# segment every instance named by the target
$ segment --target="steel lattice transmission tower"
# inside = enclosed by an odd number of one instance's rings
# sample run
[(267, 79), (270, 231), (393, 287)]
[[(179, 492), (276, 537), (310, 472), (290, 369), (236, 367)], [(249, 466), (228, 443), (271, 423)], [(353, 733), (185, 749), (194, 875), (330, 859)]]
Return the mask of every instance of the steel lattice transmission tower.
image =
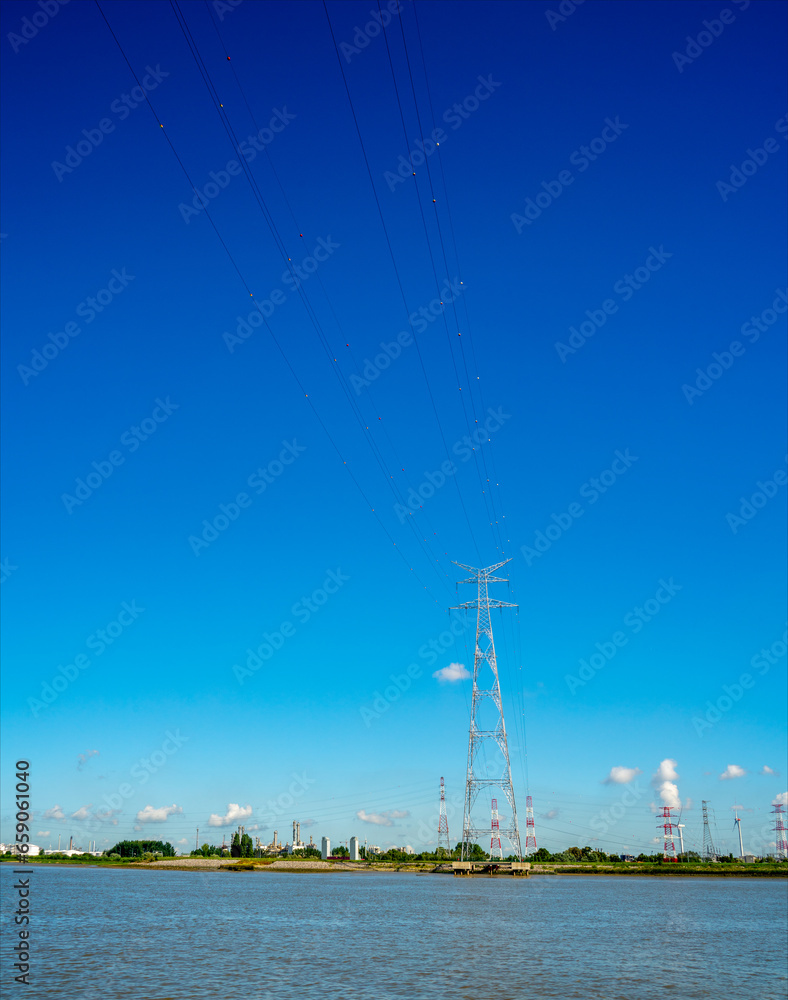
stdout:
[[(477, 612), (477, 623), (469, 736), (461, 856), (462, 860), (470, 860), (472, 845), (485, 835), (487, 828), (474, 821), (474, 806), (481, 789), (490, 787), (501, 788), (511, 811), (510, 825), (499, 831), (511, 844), (513, 854), (521, 860), (522, 856), (508, 748), (490, 614), (492, 608), (517, 608), (515, 604), (489, 599), (488, 584), (494, 582), (509, 583), (506, 579), (490, 575), (511, 560), (508, 559), (486, 568), (477, 568), (454, 562), (460, 567), (471, 572), (474, 576), (460, 582), (478, 585), (477, 599), (460, 605), (455, 609)], [(497, 750), (502, 758), (501, 776), (488, 773), (487, 769), (496, 767), (486, 756), (487, 748)], [(481, 758), (487, 762), (487, 768), (481, 773)]]
[(525, 856), (529, 856), (537, 851), (537, 844), (536, 840), (532, 799), (532, 795), (527, 795), (526, 800), (526, 829)]
[(788, 841), (786, 838), (786, 831), (784, 823), (785, 816), (784, 807), (781, 803), (773, 804), (772, 812), (775, 816), (775, 855), (777, 859), (788, 860)]
[(713, 841), (709, 823), (708, 810), (708, 800), (702, 800), (703, 832), (703, 842), (702, 851), (704, 859), (715, 860), (717, 856)]
[(672, 822), (671, 807), (663, 806), (662, 816), (658, 819), (658, 828), (662, 827), (664, 835), (663, 860), (670, 862), (678, 862), (677, 851), (676, 853), (673, 831), (678, 825)]
[(501, 846), (499, 820), (497, 804), (497, 798), (491, 799), (491, 825), (490, 858), (495, 858), (502, 859), (503, 855)]
[(440, 807), (438, 828), (437, 851), (444, 849), (450, 855), (451, 851), (445, 800), (444, 777), (440, 778)]

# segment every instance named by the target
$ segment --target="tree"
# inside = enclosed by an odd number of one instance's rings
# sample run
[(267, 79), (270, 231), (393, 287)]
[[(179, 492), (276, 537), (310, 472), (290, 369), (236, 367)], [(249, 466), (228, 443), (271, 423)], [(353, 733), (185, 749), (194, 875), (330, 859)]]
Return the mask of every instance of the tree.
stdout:
[(532, 861), (545, 862), (550, 861), (552, 857), (549, 851), (543, 847), (538, 849), (532, 857)]
[(254, 856), (254, 847), (252, 839), (248, 834), (244, 833), (240, 839), (240, 856), (244, 858), (249, 858)]
[(349, 853), (348, 849), (342, 845), (334, 848), (333, 854), (336, 856), (348, 857)]
[(104, 852), (105, 856), (116, 853), (125, 858), (140, 858), (146, 853), (160, 854), (165, 857), (175, 857), (175, 850), (169, 842), (151, 841), (145, 841), (121, 841)]
[(230, 852), (232, 857), (241, 857), (241, 843), (240, 834), (237, 832), (233, 834)]

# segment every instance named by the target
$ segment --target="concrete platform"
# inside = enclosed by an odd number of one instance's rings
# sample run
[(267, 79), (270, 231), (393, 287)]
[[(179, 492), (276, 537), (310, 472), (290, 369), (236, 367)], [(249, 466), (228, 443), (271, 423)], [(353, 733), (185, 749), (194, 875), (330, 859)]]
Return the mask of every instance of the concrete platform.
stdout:
[(468, 862), (452, 862), (452, 869), (455, 877), (482, 876), (492, 877), (498, 876), (529, 877), (531, 863), (496, 861)]

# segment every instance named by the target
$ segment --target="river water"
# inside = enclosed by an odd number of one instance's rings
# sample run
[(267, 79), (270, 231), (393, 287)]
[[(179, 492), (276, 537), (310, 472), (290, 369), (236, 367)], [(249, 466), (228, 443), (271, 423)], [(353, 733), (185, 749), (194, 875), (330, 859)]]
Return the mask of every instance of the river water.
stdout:
[(203, 1000), (519, 1000), (589, 998), (604, 1000), (695, 1000), (783, 1000), (786, 996), (786, 908), (788, 885), (784, 880), (715, 878), (533, 877), (526, 879), (457, 879), (450, 876), (190, 872), (38, 866), (31, 867), (31, 988), (13, 983), (14, 905), (12, 865), (0, 865), (3, 893), (2, 996), (91, 1000)]

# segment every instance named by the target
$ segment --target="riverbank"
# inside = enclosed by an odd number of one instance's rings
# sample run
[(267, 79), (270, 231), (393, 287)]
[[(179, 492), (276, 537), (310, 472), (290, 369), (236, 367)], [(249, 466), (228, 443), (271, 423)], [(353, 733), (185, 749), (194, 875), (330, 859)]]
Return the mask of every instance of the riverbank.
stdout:
[[(30, 863), (63, 867), (109, 868), (130, 870), (189, 871), (205, 871), (239, 873), (280, 872), (295, 874), (303, 873), (346, 874), (452, 874), (451, 863), (438, 865), (428, 862), (376, 862), (326, 861), (315, 859), (257, 858), (232, 860), (227, 858), (182, 858), (161, 859), (153, 862), (67, 860), (30, 859)], [(531, 864), (530, 877), (604, 876), (623, 877), (788, 878), (788, 864), (707, 864), (699, 865), (677, 864), (621, 863), (617, 864)], [(7, 863), (16, 864), (14, 859), (3, 858)]]

